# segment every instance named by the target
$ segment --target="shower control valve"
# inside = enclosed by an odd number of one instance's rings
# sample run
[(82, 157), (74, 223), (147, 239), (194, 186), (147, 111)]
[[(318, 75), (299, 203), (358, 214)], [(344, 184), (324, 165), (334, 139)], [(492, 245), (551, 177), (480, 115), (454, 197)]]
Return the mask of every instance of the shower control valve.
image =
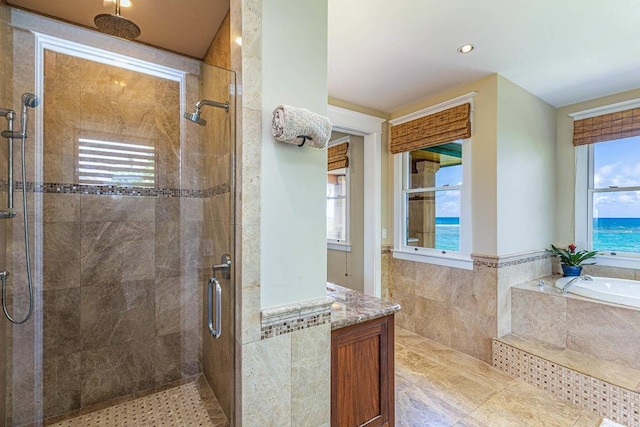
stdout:
[(232, 263), (231, 258), (229, 254), (224, 254), (221, 258), (220, 264), (214, 265), (212, 267), (214, 277), (217, 271), (222, 271), (222, 276), (226, 279), (230, 279), (231, 273), (230, 268)]

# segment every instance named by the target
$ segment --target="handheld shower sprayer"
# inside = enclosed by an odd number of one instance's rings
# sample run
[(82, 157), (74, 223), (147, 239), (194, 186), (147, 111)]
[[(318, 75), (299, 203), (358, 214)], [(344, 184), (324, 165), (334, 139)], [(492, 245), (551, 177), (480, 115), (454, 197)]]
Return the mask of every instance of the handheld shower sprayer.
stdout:
[[(22, 104), (21, 125), (20, 132), (13, 131), (12, 120), (9, 124), (9, 130), (2, 131), (0, 135), (11, 140), (15, 138), (26, 138), (28, 137), (26, 133), (28, 119), (27, 108), (36, 108), (39, 104), (39, 98), (35, 95), (31, 93), (24, 93), (22, 96)], [(14, 115), (13, 110), (4, 109), (0, 109), (0, 116), (3, 112), (7, 112), (5, 115), (9, 121), (10, 120), (9, 115)]]
[(22, 96), (22, 106), (21, 129), (21, 134), (26, 136), (27, 121), (28, 119), (27, 108), (36, 108), (39, 104), (39, 99), (34, 94), (30, 93), (24, 93)]
[(35, 95), (31, 93), (24, 93), (21, 98), (22, 104), (21, 124), (19, 132), (15, 132), (13, 124), (15, 113), (13, 110), (0, 108), (0, 115), (6, 117), (9, 129), (1, 132), (0, 135), (8, 140), (8, 209), (0, 212), (0, 219), (9, 219), (15, 217), (16, 213), (13, 208), (13, 191), (14, 187), (13, 176), (13, 139), (21, 139), (21, 151), (23, 211), (22, 214), (24, 227), (25, 256), (29, 297), (29, 305), (28, 312), (22, 320), (16, 320), (8, 313), (7, 302), (6, 287), (9, 274), (8, 270), (0, 272), (0, 281), (2, 285), (2, 309), (7, 319), (14, 324), (22, 324), (26, 322), (31, 318), (33, 311), (33, 289), (30, 254), (29, 239), (28, 214), (25, 157), (25, 141), (27, 137), (28, 108), (36, 108), (39, 104), (39, 98)]

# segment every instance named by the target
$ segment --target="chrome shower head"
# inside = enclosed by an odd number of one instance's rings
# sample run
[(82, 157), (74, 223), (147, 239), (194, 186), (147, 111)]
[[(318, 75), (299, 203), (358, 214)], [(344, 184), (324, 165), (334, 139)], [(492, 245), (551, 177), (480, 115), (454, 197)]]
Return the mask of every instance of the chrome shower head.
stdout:
[(196, 104), (194, 113), (185, 112), (183, 116), (187, 119), (191, 121), (200, 125), (206, 125), (207, 121), (204, 119), (200, 118), (200, 111), (201, 107), (206, 106), (211, 106), (224, 109), (228, 113), (230, 106), (229, 102), (222, 103), (210, 100), (201, 100)]
[(206, 120), (201, 118), (200, 115), (200, 110), (196, 108), (195, 112), (193, 113), (185, 112), (183, 116), (187, 119), (195, 123), (203, 126), (206, 125), (207, 121)]
[(140, 28), (133, 22), (121, 16), (120, 11), (120, 0), (116, 0), (116, 5), (115, 14), (100, 14), (94, 17), (94, 23), (101, 32), (111, 35), (129, 39), (134, 39), (140, 36), (141, 32)]
[(40, 101), (38, 97), (35, 95), (31, 93), (24, 93), (22, 96), (22, 102), (24, 107), (34, 108), (38, 106)]

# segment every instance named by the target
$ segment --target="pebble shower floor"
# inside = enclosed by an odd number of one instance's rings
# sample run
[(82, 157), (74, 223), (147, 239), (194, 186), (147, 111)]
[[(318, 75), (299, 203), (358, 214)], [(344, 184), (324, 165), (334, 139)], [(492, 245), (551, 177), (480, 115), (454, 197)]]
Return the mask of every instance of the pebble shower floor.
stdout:
[(201, 426), (212, 427), (211, 422), (195, 384), (191, 383), (133, 400), (64, 421), (51, 425), (58, 427), (85, 427), (89, 426), (118, 427), (122, 426), (133, 427), (147, 427)]

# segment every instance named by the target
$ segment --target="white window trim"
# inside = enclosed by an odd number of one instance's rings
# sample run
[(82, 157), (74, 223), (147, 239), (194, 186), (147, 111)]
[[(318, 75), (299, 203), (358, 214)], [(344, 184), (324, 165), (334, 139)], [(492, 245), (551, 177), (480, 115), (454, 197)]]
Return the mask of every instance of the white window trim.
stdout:
[[(404, 238), (406, 227), (406, 208), (403, 198), (403, 184), (407, 185), (407, 178), (403, 173), (403, 164), (406, 153), (394, 154), (394, 243), (393, 258), (433, 264), (469, 270), (473, 270), (473, 261), (471, 257), (472, 247), (472, 236), (471, 221), (472, 217), (471, 192), (471, 172), (472, 168), (471, 145), (471, 139), (464, 139), (462, 143), (463, 173), (463, 183), (460, 196), (460, 251), (444, 251), (439, 249), (414, 247), (405, 245)], [(473, 92), (454, 99), (390, 121), (394, 125), (409, 121), (466, 103), (471, 103), (471, 122), (473, 126), (473, 98), (477, 92)]]
[[(593, 215), (593, 173), (594, 167), (593, 144), (583, 145), (575, 147), (575, 165), (576, 169), (575, 190), (575, 204), (574, 208), (575, 214), (575, 243), (578, 247), (587, 248), (592, 248), (593, 223), (592, 219)], [(620, 253), (622, 254), (608, 253), (606, 254), (600, 254), (595, 257), (595, 261), (597, 265), (601, 266), (636, 269), (640, 268), (640, 254)]]
[(380, 118), (330, 105), (327, 108), (327, 113), (333, 125), (333, 130), (364, 137), (364, 224), (364, 290), (366, 294), (378, 297), (382, 296), (381, 275), (381, 245), (382, 241), (381, 234), (381, 194), (382, 182), (381, 178), (382, 134), (382, 124), (387, 120)]
[[(349, 252), (351, 251), (350, 232), (350, 210), (351, 188), (350, 171), (348, 167), (345, 168), (345, 185), (347, 194), (344, 199), (345, 203), (345, 239), (333, 239), (327, 238), (327, 248), (337, 250), (346, 250), (344, 249), (336, 249), (336, 248), (349, 246)], [(329, 175), (332, 171), (327, 171)], [(329, 198), (327, 195), (327, 201)]]
[(327, 249), (330, 250), (340, 251), (347, 252), (351, 252), (352, 250), (352, 245), (347, 243), (333, 243), (329, 240), (327, 243)]

